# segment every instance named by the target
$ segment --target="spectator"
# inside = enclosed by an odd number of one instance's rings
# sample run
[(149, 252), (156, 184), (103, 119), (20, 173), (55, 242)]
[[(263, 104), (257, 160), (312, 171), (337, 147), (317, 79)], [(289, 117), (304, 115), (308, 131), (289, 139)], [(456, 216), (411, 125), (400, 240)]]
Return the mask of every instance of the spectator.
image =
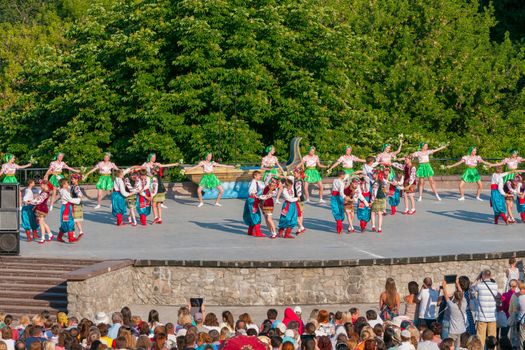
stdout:
[(436, 321), (436, 311), (437, 303), (439, 295), (438, 291), (432, 289), (432, 280), (430, 277), (426, 277), (423, 282), (423, 284), (417, 298), (419, 305), (419, 316), (418, 314), (419, 322), (425, 324), (427, 328), (430, 328), (431, 324)]
[(322, 330), (322, 332), (326, 335), (330, 337), (334, 335), (335, 333), (335, 329), (334, 325), (330, 322), (329, 316), (329, 312), (326, 310), (320, 310), (318, 314), (317, 320), (318, 324), (318, 330)]
[(276, 350), (280, 349), (280, 348), (282, 344), (282, 338), (278, 336), (273, 336), (275, 337), (271, 337), (271, 344), (272, 350)]
[(439, 350), (439, 348), (437, 344), (433, 341), (434, 335), (433, 331), (429, 329), (427, 329), (423, 331), (422, 335), (422, 339), (418, 344), (417, 349), (420, 350)]
[(150, 329), (152, 332), (150, 333), (153, 333), (153, 331), (157, 326), (162, 325), (160, 322), (159, 315), (158, 311), (153, 309), (149, 311), (148, 318), (148, 322)]
[(470, 350), (481, 350), (484, 348), (480, 339), (477, 335), (475, 336), (471, 336), (467, 342), (467, 349)]
[(369, 310), (367, 311), (366, 312), (366, 319), (371, 327), (374, 327), (377, 323), (382, 324), (382, 320), (378, 318), (377, 312), (373, 310)]
[(239, 316), (239, 320), (243, 321), (245, 324), (247, 329), (251, 328), (255, 329), (257, 333), (259, 332), (259, 328), (252, 320), (249, 314), (248, 313), (244, 313)]
[(352, 324), (355, 324), (357, 320), (357, 319), (360, 315), (360, 310), (358, 308), (354, 307), (349, 309), (350, 315), (351, 313)]
[(216, 313), (208, 313), (205, 318), (203, 324), (206, 330), (206, 332), (209, 332), (211, 330), (215, 330), (218, 332), (219, 332), (221, 328), (220, 328), (218, 320), (215, 314)]
[(272, 309), (268, 309), (266, 314), (267, 316), (267, 320), (271, 321), (273, 325), (273, 323), (277, 320), (278, 315), (278, 311), (276, 309), (270, 308)]
[(498, 293), (498, 288), (496, 283), (491, 278), (491, 271), (487, 269), (482, 272), (473, 286), (476, 296), (477, 303), (476, 322), (476, 326), (477, 334), (481, 343), (481, 347), (483, 348), (485, 344), (485, 340), (487, 336), (497, 336), (496, 321), (496, 296)]
[(16, 341), (12, 339), (13, 330), (6, 324), (1, 330), (1, 337), (7, 347), (7, 350), (14, 350)]
[(117, 338), (119, 330), (122, 325), (123, 320), (122, 315), (120, 312), (116, 312), (112, 314), (112, 326), (109, 328), (108, 333), (108, 337), (112, 338), (113, 339)]
[(221, 329), (225, 327), (232, 333), (235, 331), (234, 317), (230, 311), (223, 311), (222, 316), (222, 322), (220, 325)]
[(299, 306), (295, 306), (294, 309), (294, 311), (297, 316), (301, 321), (302, 323), (302, 308)]
[(285, 309), (284, 313), (284, 317), (282, 321), (282, 323), (286, 326), (288, 326), (290, 322), (295, 321), (298, 323), (298, 332), (303, 335), (304, 330), (304, 326), (302, 322), (302, 321), (292, 309), (288, 307), (288, 308)]
[[(411, 339), (412, 335), (411, 335), (410, 331), (405, 329), (406, 330), (401, 331), (401, 343), (397, 348), (397, 350), (416, 350), (414, 346), (411, 341)], [(392, 344), (391, 342), (387, 343), (385, 340), (385, 345), (387, 345), (387, 348), (390, 348)]]
[(508, 319), (510, 317), (509, 310), (510, 305), (510, 301), (513, 295), (519, 292), (518, 284), (518, 280), (513, 279), (509, 281), (508, 286), (509, 286), (508, 291), (502, 294), (501, 298), (501, 302), (502, 304), (501, 309), (505, 314)]
[(442, 350), (455, 350), (455, 341), (451, 338), (445, 338), (439, 345), (439, 349)]
[(177, 343), (176, 339), (175, 330), (173, 323), (166, 323), (165, 327), (167, 338), (167, 344), (170, 349), (175, 347), (176, 348)]
[(404, 315), (410, 320), (414, 322), (417, 320), (417, 314), (418, 300), (419, 286), (417, 282), (413, 281), (408, 283), (408, 288), (409, 294), (404, 297), (405, 306), (405, 310)]
[(489, 350), (496, 350), (496, 349), (498, 345), (498, 341), (496, 337), (494, 336), (488, 336), (486, 340), (486, 349)]
[(142, 349), (146, 350), (150, 350), (152, 346), (152, 343), (149, 337), (145, 335), (140, 335), (137, 340), (136, 345), (136, 347)]
[(470, 289), (471, 285), (470, 280), (467, 276), (460, 276), (458, 279), (458, 284), (459, 288), (463, 291), (464, 295), (464, 299), (466, 302), (466, 324), (467, 332), (471, 335), (475, 335), (476, 331), (474, 317), (472, 311), (475, 304), (471, 304), (471, 300)]
[[(396, 348), (401, 344), (395, 340), (395, 331), (392, 327), (387, 327), (384, 331), (383, 337), (383, 341), (385, 345), (386, 349), (391, 349)], [(403, 350), (407, 350), (405, 349), (400, 349)]]
[[(30, 345), (35, 342), (40, 343), (40, 344), (47, 340), (43, 337), (43, 332), (41, 326), (32, 326), (30, 330), (30, 332), (29, 336), (25, 341), (25, 347), (26, 349), (30, 349)], [(42, 318), (42, 322), (43, 324), (43, 320)]]
[(448, 337), (454, 340), (456, 347), (459, 347), (461, 334), (466, 333), (466, 303), (463, 299), (464, 295), (461, 290), (456, 290), (453, 295), (452, 300), (450, 297), (447, 288), (447, 283), (443, 280), (443, 292), (445, 301), (447, 304), (446, 314), (445, 317), (449, 324)]
[(509, 282), (512, 280), (520, 280), (520, 272), (516, 265), (517, 263), (516, 258), (512, 256), (509, 260), (509, 266), (505, 272), (506, 277), (505, 290), (506, 293), (509, 289)]
[(383, 321), (392, 320), (399, 315), (400, 302), (400, 298), (394, 279), (389, 277), (386, 281), (385, 286), (385, 290), (381, 293), (379, 302), (380, 314)]

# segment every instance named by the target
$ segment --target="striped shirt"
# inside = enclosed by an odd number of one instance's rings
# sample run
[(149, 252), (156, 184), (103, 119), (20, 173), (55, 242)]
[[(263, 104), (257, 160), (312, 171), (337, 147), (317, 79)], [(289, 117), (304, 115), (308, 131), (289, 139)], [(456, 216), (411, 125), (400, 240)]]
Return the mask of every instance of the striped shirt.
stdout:
[(485, 281), (478, 282), (473, 288), (477, 294), (477, 306), (476, 321), (485, 322), (496, 322), (496, 302), (494, 296), (496, 296), (498, 292), (498, 287), (496, 283), (489, 280)]

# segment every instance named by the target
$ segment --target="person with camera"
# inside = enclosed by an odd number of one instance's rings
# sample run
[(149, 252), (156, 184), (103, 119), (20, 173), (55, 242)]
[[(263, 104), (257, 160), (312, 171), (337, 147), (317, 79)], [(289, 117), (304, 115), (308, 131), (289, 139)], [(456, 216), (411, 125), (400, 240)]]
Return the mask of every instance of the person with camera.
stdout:
[[(447, 283), (444, 279), (442, 283), (443, 296), (447, 306), (445, 314), (445, 318), (448, 322), (449, 326), (448, 333), (448, 337), (453, 339), (458, 349), (459, 345), (460, 337), (466, 330), (466, 326), (467, 320), (466, 316), (467, 304), (464, 298), (463, 292), (458, 287), (451, 297), (447, 289)], [(456, 285), (460, 284), (456, 279)]]
[(432, 288), (432, 280), (430, 277), (426, 277), (423, 282), (421, 289), (417, 297), (419, 304), (419, 320), (420, 324), (425, 323), (428, 329), (431, 327), (432, 323), (436, 321), (436, 312), (437, 304), (439, 296), (439, 291)]
[(497, 308), (501, 302), (501, 296), (498, 292), (498, 287), (495, 281), (491, 277), (491, 271), (487, 269), (482, 271), (475, 282), (472, 287), (477, 303), (476, 302), (477, 309), (476, 316), (476, 328), (477, 334), (480, 339), (483, 346), (485, 345), (486, 336), (497, 336), (497, 329), (496, 322)]

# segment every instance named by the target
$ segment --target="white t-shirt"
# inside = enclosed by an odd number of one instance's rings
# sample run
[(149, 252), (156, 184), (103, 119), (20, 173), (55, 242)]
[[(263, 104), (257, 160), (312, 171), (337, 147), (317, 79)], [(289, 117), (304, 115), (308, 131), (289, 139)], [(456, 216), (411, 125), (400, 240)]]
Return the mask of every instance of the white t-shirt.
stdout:
[(428, 288), (421, 290), (417, 297), (420, 302), (419, 307), (419, 319), (427, 319), (432, 320), (436, 319), (436, 311), (437, 303), (439, 295), (438, 291)]
[(439, 347), (435, 342), (431, 341), (421, 341), (423, 342), (419, 342), (418, 345), (417, 349), (420, 350), (439, 350)]
[(400, 350), (416, 350), (413, 344), (409, 341), (405, 342), (403, 342), (395, 349)]

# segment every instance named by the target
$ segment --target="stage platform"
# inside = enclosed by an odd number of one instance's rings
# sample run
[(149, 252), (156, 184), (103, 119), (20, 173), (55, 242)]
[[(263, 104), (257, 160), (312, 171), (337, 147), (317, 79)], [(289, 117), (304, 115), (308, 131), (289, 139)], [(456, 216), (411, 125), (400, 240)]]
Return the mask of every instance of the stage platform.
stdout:
[[(326, 204), (319, 204), (316, 198), (305, 206), (305, 234), (293, 240), (260, 238), (246, 236), (246, 227), (242, 221), (243, 201), (234, 199), (224, 200), (221, 207), (215, 207), (211, 201), (200, 208), (196, 207), (197, 201), (193, 199), (167, 200), (163, 225), (129, 226), (117, 227), (111, 214), (110, 203), (107, 199), (100, 210), (94, 210), (94, 202), (87, 202), (84, 207), (85, 215), (84, 225), (86, 234), (82, 240), (75, 244), (64, 244), (53, 241), (42, 245), (21, 239), (21, 255), (27, 257), (44, 257), (112, 259), (132, 259), (214, 261), (278, 261), (370, 259), (516, 251), (525, 248), (525, 225), (520, 223), (512, 225), (501, 224), (496, 227), (492, 222), (492, 213), (486, 191), (483, 197), (485, 202), (479, 202), (469, 192), (464, 202), (457, 201), (457, 193), (443, 193), (441, 203), (426, 193), (423, 201), (417, 203), (417, 213), (412, 216), (399, 214), (386, 216), (382, 233), (370, 232), (370, 225), (364, 233), (337, 235), (329, 204), (329, 196)], [(59, 224), (59, 210), (55, 208), (46, 219), (56, 234)], [(275, 215), (277, 221), (279, 212), (276, 207)], [(263, 232), (268, 233), (264, 225)]]

